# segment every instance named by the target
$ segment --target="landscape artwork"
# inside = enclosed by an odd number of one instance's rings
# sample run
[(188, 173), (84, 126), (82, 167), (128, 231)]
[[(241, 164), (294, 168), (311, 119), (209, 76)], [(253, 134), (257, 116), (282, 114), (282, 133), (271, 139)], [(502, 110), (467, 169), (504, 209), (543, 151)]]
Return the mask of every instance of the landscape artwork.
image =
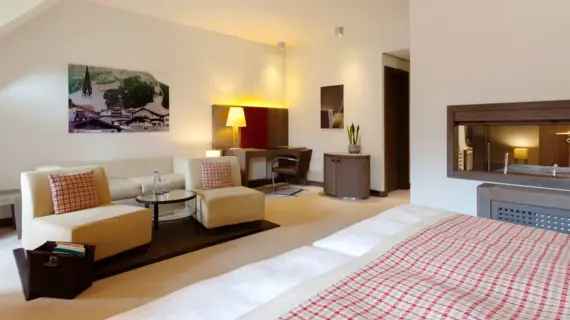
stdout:
[(68, 64), (68, 95), (69, 133), (128, 132), (160, 132), (169, 131), (169, 86), (158, 80), (150, 73), (76, 64)]
[(321, 128), (326, 129), (334, 129), (338, 128), (340, 129), (344, 128), (344, 85), (335, 85), (331, 86), (321, 87), (321, 103), (320, 110)]

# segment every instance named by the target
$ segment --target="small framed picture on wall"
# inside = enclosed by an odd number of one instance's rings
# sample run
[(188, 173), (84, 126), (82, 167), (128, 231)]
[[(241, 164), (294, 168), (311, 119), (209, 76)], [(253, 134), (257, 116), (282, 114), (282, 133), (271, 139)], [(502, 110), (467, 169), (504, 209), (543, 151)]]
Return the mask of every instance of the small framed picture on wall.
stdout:
[(321, 87), (321, 103), (320, 110), (321, 128), (326, 129), (344, 129), (344, 85), (335, 85), (333, 86), (329, 86)]

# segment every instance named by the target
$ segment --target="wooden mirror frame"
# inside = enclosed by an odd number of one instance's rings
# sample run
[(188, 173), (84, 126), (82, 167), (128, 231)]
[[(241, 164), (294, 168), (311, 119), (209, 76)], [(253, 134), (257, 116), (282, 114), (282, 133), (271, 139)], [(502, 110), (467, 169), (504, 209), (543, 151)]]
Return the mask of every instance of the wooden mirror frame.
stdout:
[(456, 126), (462, 125), (570, 125), (570, 100), (561, 100), (559, 101), (521, 102), (509, 103), (480, 104), (466, 105), (450, 105), (447, 109), (447, 177), (452, 178), (530, 186), (546, 188), (570, 190), (570, 179), (541, 176), (531, 176), (515, 174), (506, 174), (478, 171), (467, 171), (455, 170), (458, 156), (454, 150), (457, 143)]

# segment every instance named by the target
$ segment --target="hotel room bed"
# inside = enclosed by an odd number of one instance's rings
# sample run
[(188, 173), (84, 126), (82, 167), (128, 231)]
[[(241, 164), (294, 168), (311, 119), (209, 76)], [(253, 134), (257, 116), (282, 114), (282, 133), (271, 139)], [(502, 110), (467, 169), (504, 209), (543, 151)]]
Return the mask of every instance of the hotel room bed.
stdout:
[(491, 319), (524, 318), (559, 319), (570, 318), (570, 235), (458, 214), (420, 206), (403, 206), (389, 210), (318, 241), (312, 246), (299, 248), (273, 258), (248, 265), (223, 275), (194, 284), (148, 304), (111, 318), (120, 319), (369, 319), (389, 318), (424, 319)]

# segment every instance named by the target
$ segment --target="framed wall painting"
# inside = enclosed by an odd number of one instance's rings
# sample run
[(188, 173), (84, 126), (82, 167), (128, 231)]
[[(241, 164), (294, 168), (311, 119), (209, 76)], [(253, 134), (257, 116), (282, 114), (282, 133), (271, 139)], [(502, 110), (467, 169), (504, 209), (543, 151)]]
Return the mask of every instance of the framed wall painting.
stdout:
[(68, 129), (70, 133), (126, 132), (160, 132), (169, 131), (170, 115), (169, 86), (165, 83), (160, 81), (148, 72), (135, 71), (77, 64), (68, 64)]
[(320, 112), (321, 128), (326, 129), (344, 129), (344, 85), (335, 85), (333, 86), (329, 86), (321, 87), (321, 101)]

